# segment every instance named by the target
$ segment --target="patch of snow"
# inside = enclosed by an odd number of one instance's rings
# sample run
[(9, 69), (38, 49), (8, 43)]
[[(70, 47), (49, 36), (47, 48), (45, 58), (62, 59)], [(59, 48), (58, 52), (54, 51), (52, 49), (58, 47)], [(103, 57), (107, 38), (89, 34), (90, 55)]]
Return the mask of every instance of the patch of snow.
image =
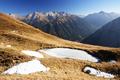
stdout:
[(5, 44), (4, 43), (0, 43), (0, 46), (4, 48), (11, 48), (13, 46)]
[(112, 59), (109, 63), (114, 64), (118, 62), (114, 60), (113, 61)]
[(5, 44), (1, 42), (0, 45), (4, 45)]
[(87, 60), (93, 62), (97, 62), (100, 60), (92, 56), (86, 52), (82, 50), (71, 49), (67, 48), (52, 48), (54, 49), (49, 49), (39, 50), (39, 52), (42, 52), (48, 54), (48, 55), (60, 58), (70, 58), (74, 59)]
[(34, 60), (30, 61), (18, 64), (19, 65), (13, 66), (13, 67), (9, 69), (2, 73), (5, 74), (28, 74), (38, 72), (45, 72), (49, 71), (50, 68), (45, 67), (42, 63), (41, 65), (41, 62), (38, 60)]
[(10, 32), (16, 33), (16, 31), (14, 30)]
[(36, 51), (26, 50), (24, 50), (20, 51), (26, 55), (31, 56), (33, 56), (37, 58), (44, 58), (44, 56), (40, 53)]
[(114, 78), (115, 76), (109, 73), (103, 72), (90, 67), (85, 67), (83, 71), (86, 73), (99, 77), (110, 78)]
[(7, 48), (11, 48), (13, 46), (10, 45), (6, 45)]

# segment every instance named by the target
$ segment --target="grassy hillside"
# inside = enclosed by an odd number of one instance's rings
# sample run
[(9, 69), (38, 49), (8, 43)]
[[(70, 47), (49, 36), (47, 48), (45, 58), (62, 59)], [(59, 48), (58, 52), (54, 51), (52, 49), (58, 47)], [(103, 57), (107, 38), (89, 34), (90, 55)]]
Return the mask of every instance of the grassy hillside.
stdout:
[[(94, 76), (91, 76), (82, 72), (82, 69), (87, 65), (92, 66), (98, 69), (105, 71), (109, 71), (113, 73), (113, 74), (117, 74), (116, 73), (120, 75), (119, 71), (120, 69), (120, 49), (118, 48), (112, 48), (97, 46), (90, 45), (74, 42), (69, 41), (61, 39), (51, 35), (45, 33), (37, 29), (33, 28), (33, 27), (22, 22), (17, 20), (13, 19), (10, 17), (1, 13), (0, 16), (0, 72), (2, 72), (14, 65), (19, 64), (17, 63), (28, 61), (32, 59), (32, 57), (24, 56), (26, 55), (21, 54), (21, 50), (27, 50), (25, 49), (32, 50), (37, 50), (46, 48), (65, 47), (79, 49), (87, 51), (88, 53), (93, 55), (102, 59), (102, 62), (100, 63), (93, 63), (85, 61), (70, 59), (64, 59), (54, 58), (47, 55), (46, 55), (44, 59), (40, 59), (44, 65), (48, 66), (51, 68), (49, 72), (47, 73), (38, 73), (27, 75), (11, 75), (13, 76), (7, 75), (0, 75), (0, 80), (14, 80), (18, 79), (23, 80), (37, 80), (35, 79), (41, 80), (39, 79), (48, 80), (89, 80), (106, 80), (103, 78), (98, 78)], [(110, 59), (108, 58), (117, 60), (117, 64), (111, 64), (107, 62)], [(119, 76), (115, 78), (115, 80), (119, 80)], [(7, 45), (11, 45), (11, 47), (10, 47)]]

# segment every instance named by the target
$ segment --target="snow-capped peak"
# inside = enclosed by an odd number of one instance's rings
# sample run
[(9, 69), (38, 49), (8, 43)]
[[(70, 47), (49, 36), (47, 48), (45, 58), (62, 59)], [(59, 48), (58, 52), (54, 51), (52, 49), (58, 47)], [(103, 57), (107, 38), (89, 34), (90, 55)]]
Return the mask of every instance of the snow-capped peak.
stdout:
[(49, 21), (50, 20), (54, 20), (58, 17), (69, 16), (72, 14), (68, 14), (64, 12), (59, 12), (51, 11), (49, 12), (35, 12), (31, 13), (26, 16), (27, 21), (32, 21), (36, 19), (39, 20), (37, 19)]
[(26, 16), (28, 19), (32, 19), (30, 18), (34, 19), (40, 16), (44, 16), (44, 14), (39, 12), (34, 12), (29, 14)]
[(52, 12), (47, 12), (45, 13), (47, 17), (48, 16), (64, 16), (68, 15), (68, 14), (64, 12), (60, 12), (50, 11)]
[(49, 12), (46, 12), (45, 15), (48, 16), (55, 16), (59, 14), (56, 12), (51, 12), (53, 11)]
[(34, 13), (29, 13), (25, 18), (26, 21), (29, 22), (37, 20), (38, 21), (48, 21), (45, 14), (41, 12), (32, 12)]

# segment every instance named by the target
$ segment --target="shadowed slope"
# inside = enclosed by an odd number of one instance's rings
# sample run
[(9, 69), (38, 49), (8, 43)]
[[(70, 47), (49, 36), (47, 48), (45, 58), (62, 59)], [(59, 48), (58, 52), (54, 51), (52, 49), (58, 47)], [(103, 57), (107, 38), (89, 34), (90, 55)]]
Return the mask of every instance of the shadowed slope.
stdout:
[(113, 47), (120, 47), (120, 36), (119, 38), (120, 32), (120, 18), (118, 18), (105, 25), (100, 29), (90, 36), (84, 40), (83, 41), (83, 42), (91, 44), (104, 46)]

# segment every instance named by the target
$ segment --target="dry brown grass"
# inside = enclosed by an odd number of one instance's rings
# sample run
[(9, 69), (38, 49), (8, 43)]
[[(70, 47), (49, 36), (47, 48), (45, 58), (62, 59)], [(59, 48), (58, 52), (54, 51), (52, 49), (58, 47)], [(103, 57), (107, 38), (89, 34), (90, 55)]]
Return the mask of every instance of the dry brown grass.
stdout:
[[(102, 63), (93, 63), (85, 61), (76, 60), (70, 59), (60, 59), (51, 57), (46, 55), (46, 57), (45, 58), (41, 60), (43, 64), (51, 68), (51, 70), (47, 73), (37, 73), (29, 75), (11, 75), (13, 76), (7, 75), (0, 75), (0, 80), (106, 80), (103, 78), (96, 78), (98, 77), (88, 75), (82, 72), (82, 69), (87, 65), (94, 67), (103, 71), (110, 72), (114, 74), (118, 73), (119, 75), (120, 67), (120, 48), (112, 48), (97, 46), (90, 45), (74, 42), (69, 41), (61, 39), (51, 35), (45, 33), (37, 29), (33, 28), (33, 27), (22, 22), (11, 18), (12, 17), (7, 16), (3, 14), (0, 14), (0, 72), (1, 72), (18, 63), (23, 62), (30, 60), (31, 60), (31, 57), (28, 57), (20, 54), (20, 51), (26, 49), (32, 50), (36, 50), (46, 48), (62, 47), (66, 47), (71, 48), (84, 50), (88, 52), (90, 54), (94, 56), (98, 57), (102, 59)], [(118, 61), (118, 63), (116, 64), (112, 64), (108, 63), (109, 59), (114, 59)], [(6, 48), (1, 45), (2, 42), (5, 45), (10, 45), (13, 47), (9, 48)], [(119, 79), (119, 77), (118, 76), (115, 80)]]
[(24, 62), (28, 61), (32, 59), (32, 57), (30, 57), (20, 54), (20, 52), (18, 52), (12, 49), (7, 48), (3, 49), (5, 48), (0, 48), (0, 68), (1, 66), (0, 72), (2, 72), (11, 67), (22, 62)]
[(91, 76), (82, 72), (82, 69), (87, 65), (91, 66), (103, 71), (108, 72), (108, 69), (112, 70), (110, 69), (112, 66), (116, 67), (114, 66), (118, 66), (118, 64), (111, 65), (107, 63), (98, 63), (98, 64), (85, 61), (76, 60), (70, 59), (66, 59), (50, 58), (45, 58), (40, 61), (45, 65), (50, 67), (50, 71), (46, 73), (41, 73), (43, 72), (37, 73), (36, 73), (28, 75), (3, 75), (0, 76), (2, 78), (0, 79), (15, 80), (20, 80), (18, 79), (23, 80), (42, 80), (40, 79), (45, 80), (119, 80), (119, 77), (117, 77), (114, 79), (110, 79), (100, 78), (93, 76)]

